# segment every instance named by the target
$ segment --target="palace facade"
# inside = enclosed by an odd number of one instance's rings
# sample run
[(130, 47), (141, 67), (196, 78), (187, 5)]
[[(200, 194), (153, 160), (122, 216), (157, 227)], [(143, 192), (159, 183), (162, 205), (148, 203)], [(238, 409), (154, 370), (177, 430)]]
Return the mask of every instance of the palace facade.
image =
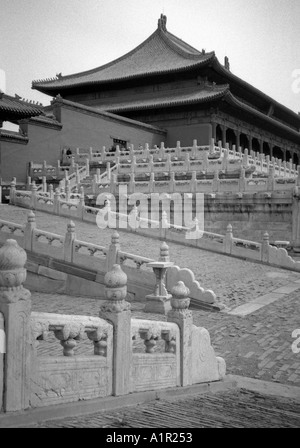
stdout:
[[(300, 116), (243, 80), (231, 73), (228, 57), (225, 58), (224, 65), (219, 62), (214, 52), (199, 51), (169, 32), (166, 27), (167, 18), (162, 14), (158, 21), (158, 27), (145, 41), (125, 55), (107, 64), (91, 70), (66, 76), (58, 75), (53, 79), (34, 81), (31, 87), (53, 97), (59, 95), (64, 99), (103, 112), (108, 112), (166, 130), (165, 146), (173, 147), (179, 139), (182, 146), (191, 144), (192, 140), (197, 139), (199, 145), (207, 145), (212, 137), (226, 143), (290, 161), (291, 158), (295, 164), (299, 164), (300, 136)], [(123, 133), (122, 144), (126, 145), (127, 138)]]

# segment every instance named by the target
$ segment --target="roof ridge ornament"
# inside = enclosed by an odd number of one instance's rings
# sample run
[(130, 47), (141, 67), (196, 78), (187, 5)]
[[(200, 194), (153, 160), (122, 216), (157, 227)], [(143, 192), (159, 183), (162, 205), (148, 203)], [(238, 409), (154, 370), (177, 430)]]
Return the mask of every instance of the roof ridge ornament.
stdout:
[(224, 66), (226, 70), (230, 71), (230, 67), (229, 58), (226, 56), (225, 55), (224, 62)]
[(160, 18), (158, 20), (158, 28), (164, 30), (162, 31), (167, 31), (166, 26), (167, 20), (167, 16), (163, 14), (161, 14)]

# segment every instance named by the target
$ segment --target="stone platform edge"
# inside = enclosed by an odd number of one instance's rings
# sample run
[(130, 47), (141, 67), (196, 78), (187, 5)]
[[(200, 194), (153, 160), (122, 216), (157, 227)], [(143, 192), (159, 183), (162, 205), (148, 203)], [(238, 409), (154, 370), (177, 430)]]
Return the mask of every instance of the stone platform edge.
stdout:
[(220, 381), (197, 384), (185, 387), (177, 387), (151, 391), (137, 392), (122, 396), (113, 396), (105, 397), (89, 400), (78, 401), (65, 404), (36, 408), (18, 412), (0, 414), (0, 428), (12, 428), (33, 427), (37, 424), (42, 422), (95, 413), (107, 410), (113, 410), (147, 403), (155, 400), (164, 399), (168, 399), (184, 397), (188, 395), (204, 394), (209, 392), (213, 393), (237, 388), (237, 380), (226, 378)]

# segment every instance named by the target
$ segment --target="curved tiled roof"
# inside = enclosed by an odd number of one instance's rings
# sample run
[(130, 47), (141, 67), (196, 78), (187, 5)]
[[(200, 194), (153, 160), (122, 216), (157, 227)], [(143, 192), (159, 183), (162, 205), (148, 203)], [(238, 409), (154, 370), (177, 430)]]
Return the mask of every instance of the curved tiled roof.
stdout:
[(17, 96), (13, 97), (0, 92), (0, 115), (8, 119), (10, 118), (17, 119), (27, 118), (33, 116), (39, 115), (43, 113), (42, 106), (24, 101), (23, 101)]
[(152, 75), (179, 71), (206, 63), (213, 58), (215, 52), (207, 53), (200, 52), (164, 29), (159, 27), (152, 35), (136, 48), (123, 56), (109, 63), (89, 71), (79, 73), (67, 76), (60, 76), (55, 79), (40, 81), (33, 81), (32, 86), (33, 88), (44, 92), (59, 91), (63, 89), (78, 86), (111, 82)]
[(215, 100), (221, 98), (229, 89), (229, 85), (220, 85), (216, 86), (210, 85), (205, 85), (202, 87), (187, 91), (182, 90), (180, 91), (174, 90), (161, 94), (157, 97), (140, 99), (127, 100), (123, 102), (102, 104), (97, 109), (104, 110), (116, 113), (121, 112), (137, 110), (149, 109), (172, 106), (206, 102)]

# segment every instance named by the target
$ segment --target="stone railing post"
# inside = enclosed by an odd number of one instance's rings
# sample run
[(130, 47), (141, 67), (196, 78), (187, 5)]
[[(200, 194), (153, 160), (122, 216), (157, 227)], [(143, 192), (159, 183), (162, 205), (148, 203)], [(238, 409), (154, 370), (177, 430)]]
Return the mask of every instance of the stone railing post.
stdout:
[(190, 183), (190, 189), (191, 193), (196, 193), (197, 191), (197, 184), (198, 186), (197, 179), (197, 173), (196, 171), (192, 171), (192, 177)]
[(37, 191), (37, 187), (35, 181), (33, 181), (31, 185), (31, 208), (34, 209), (36, 208)]
[(96, 172), (97, 183), (100, 183), (100, 168), (98, 168), (97, 167)]
[(14, 177), (10, 185), (10, 204), (15, 204), (15, 200), (16, 186), (16, 181)]
[(154, 167), (153, 155), (151, 154), (149, 155), (148, 168), (150, 173), (153, 173)]
[(261, 261), (268, 263), (269, 259), (269, 246), (270, 248), (269, 241), (269, 234), (266, 232), (263, 237), (263, 240), (261, 250)]
[(203, 171), (207, 172), (209, 167), (208, 151), (204, 151), (203, 158)]
[(107, 272), (104, 278), (105, 289), (105, 293), (107, 301), (101, 306), (99, 316), (104, 319), (110, 322), (113, 326), (113, 385), (112, 387), (114, 396), (125, 395), (131, 391), (131, 378), (132, 356), (131, 323), (131, 318), (130, 303), (126, 302), (127, 290), (127, 276), (118, 264), (114, 264), (111, 270)]
[(80, 171), (79, 173), (79, 168), (78, 164), (76, 164), (75, 169), (76, 181), (76, 185), (79, 185), (81, 180)]
[(153, 172), (150, 173), (149, 188), (149, 193), (153, 193), (155, 190), (155, 173)]
[(143, 157), (147, 159), (149, 159), (150, 156), (149, 145), (147, 142), (145, 145), (144, 153), (143, 151)]
[(184, 171), (188, 171), (186, 172), (190, 171), (191, 167), (190, 162), (190, 156), (188, 152), (185, 155), (185, 162)]
[(191, 157), (196, 158), (197, 156), (197, 149), (198, 151), (197, 140), (195, 139), (194, 138), (193, 143), (191, 155)]
[(167, 236), (166, 235), (167, 230), (170, 226), (168, 221), (168, 217), (166, 212), (167, 211), (163, 210), (161, 215), (160, 226), (160, 238), (163, 239)]
[(101, 159), (102, 163), (106, 162), (106, 148), (104, 145), (101, 149)]
[(89, 160), (87, 157), (85, 161), (86, 174), (87, 178), (90, 174), (90, 169)]
[(247, 150), (247, 147), (244, 151), (244, 153), (242, 161), (242, 166), (245, 168), (247, 168), (249, 164), (248, 148)]
[(66, 195), (66, 202), (69, 202), (70, 200), (71, 189), (70, 185), (70, 181), (68, 178), (66, 181), (65, 191)]
[[(16, 411), (23, 410), (29, 407), (30, 381), (30, 369), (31, 365), (30, 356), (30, 319), (31, 307), (30, 292), (22, 286), (26, 278), (26, 270), (24, 267), (27, 257), (26, 252), (19, 246), (15, 240), (8, 239), (4, 245), (0, 248), (0, 316), (2, 313), (4, 320), (6, 347), (5, 350), (3, 378), (4, 387), (3, 406), (4, 412)], [(0, 371), (0, 382), (2, 373)]]
[(54, 197), (53, 186), (51, 183), (49, 186), (49, 195), (50, 199), (54, 200), (53, 199)]
[(83, 220), (83, 217), (85, 204), (84, 189), (82, 185), (80, 188), (80, 194), (79, 203), (77, 205), (77, 217)]
[(224, 152), (223, 158), (222, 161), (222, 169), (223, 171), (227, 171), (228, 167), (229, 150), (227, 147)]
[(47, 185), (46, 176), (43, 176), (42, 179), (42, 192), (47, 192)]
[(107, 162), (106, 165), (107, 177), (107, 181), (110, 182), (111, 180), (111, 173), (110, 162)]
[(232, 248), (233, 233), (232, 232), (232, 225), (230, 224), (228, 224), (227, 228), (226, 233), (223, 244), (223, 249), (224, 253), (231, 254)]
[(32, 210), (28, 213), (27, 222), (24, 229), (24, 249), (27, 250), (32, 251), (33, 237), (33, 231), (36, 227), (36, 222), (35, 215)]
[(170, 173), (169, 189), (169, 193), (172, 193), (176, 191), (176, 184), (175, 177), (175, 173), (176, 172), (172, 171)]
[(31, 177), (29, 176), (27, 176), (26, 189), (28, 191), (30, 190), (31, 186)]
[(274, 165), (269, 167), (268, 180), (267, 187), (269, 192), (270, 191), (274, 191), (275, 181), (275, 175), (274, 177), (275, 172)]
[(44, 159), (42, 166), (42, 177), (46, 176), (47, 172), (47, 163)]
[(176, 157), (180, 157), (181, 155), (181, 146), (180, 141), (177, 141), (176, 144)]
[(245, 192), (247, 183), (246, 184), (245, 172), (245, 168), (243, 167), (241, 167), (239, 181), (239, 192)]
[(134, 147), (131, 143), (130, 145), (129, 152), (129, 156), (131, 160), (133, 159), (134, 155)]
[(112, 174), (111, 176), (110, 185), (110, 193), (115, 194), (117, 187), (117, 176), (116, 174)]
[(57, 187), (54, 194), (53, 203), (53, 210), (54, 214), (59, 215), (60, 213), (60, 191)]
[(212, 192), (219, 192), (219, 173), (217, 169), (214, 173), (214, 176), (212, 184)]
[(95, 196), (97, 189), (98, 186), (97, 181), (97, 174), (95, 174), (93, 175), (92, 184), (92, 192)]
[(151, 262), (146, 265), (152, 268), (156, 278), (156, 283), (154, 291), (152, 294), (146, 296), (146, 303), (144, 308), (144, 312), (156, 313), (165, 314), (171, 309), (170, 301), (171, 295), (167, 291), (165, 284), (165, 280), (166, 274), (168, 268), (174, 265), (174, 263), (169, 261), (169, 249), (166, 243), (163, 243), (160, 250), (160, 256), (159, 261), (155, 262)]
[(67, 231), (65, 236), (64, 245), (64, 260), (68, 262), (72, 262), (73, 256), (73, 247), (74, 241), (76, 237), (75, 232), (75, 225), (73, 221), (70, 221), (68, 225), (67, 226)]
[(192, 384), (192, 343), (192, 332), (193, 320), (192, 311), (189, 310), (190, 301), (189, 296), (190, 292), (183, 282), (179, 281), (171, 290), (172, 297), (171, 298), (171, 305), (172, 309), (167, 313), (167, 321), (175, 323), (180, 327), (180, 342), (181, 386), (187, 386)]
[(165, 151), (164, 142), (161, 142), (161, 144), (159, 150), (159, 158), (163, 159), (165, 154)]
[(282, 160), (280, 159), (279, 158), (277, 163), (278, 169), (278, 173), (279, 177), (282, 177), (281, 170)]
[(165, 171), (169, 171), (172, 172), (172, 167), (171, 154), (168, 153), (166, 156), (166, 160)]
[(129, 186), (128, 184), (129, 188), (129, 189), (128, 193), (131, 194), (135, 192), (135, 175), (132, 171), (129, 175), (130, 177)]
[(131, 166), (130, 171), (131, 173), (135, 173), (136, 169), (136, 156), (133, 156), (131, 159)]
[(108, 250), (106, 258), (106, 271), (110, 271), (117, 262), (118, 260), (118, 253), (120, 250), (120, 240), (118, 232), (115, 230), (112, 235), (111, 239), (111, 243)]

